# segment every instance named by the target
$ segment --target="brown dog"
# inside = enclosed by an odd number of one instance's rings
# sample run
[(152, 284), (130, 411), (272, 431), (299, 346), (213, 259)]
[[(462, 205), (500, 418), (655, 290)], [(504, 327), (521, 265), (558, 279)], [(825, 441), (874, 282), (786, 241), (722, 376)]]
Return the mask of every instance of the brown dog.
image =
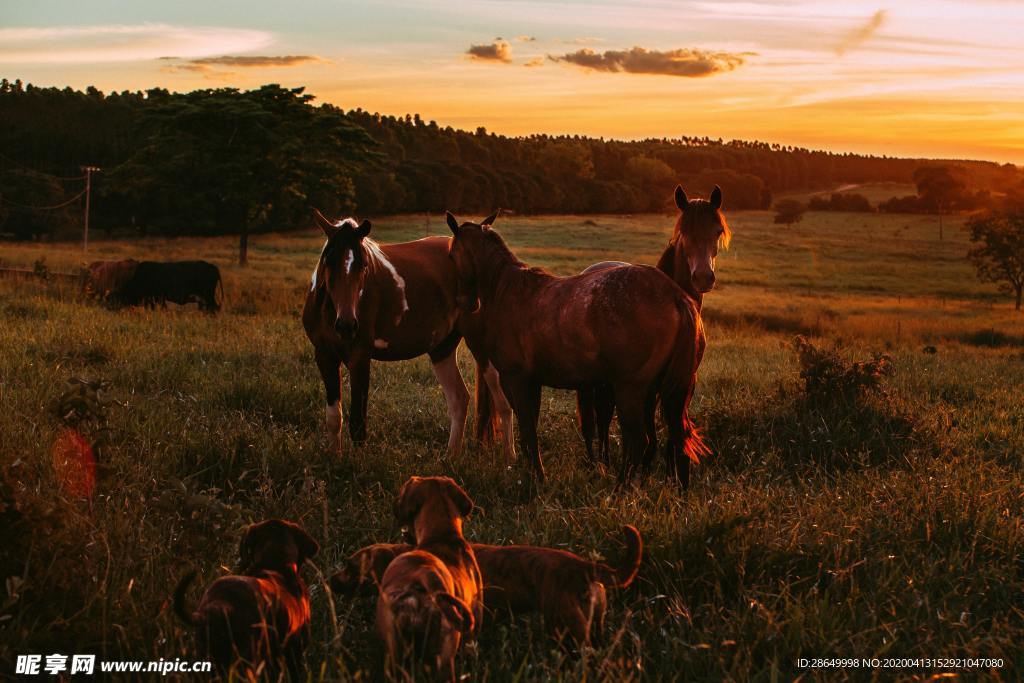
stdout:
[[(549, 633), (556, 639), (568, 637), (576, 645), (583, 645), (600, 640), (606, 608), (606, 587), (626, 588), (632, 583), (640, 566), (642, 554), (642, 539), (634, 526), (624, 526), (623, 531), (627, 548), (624, 559), (618, 568), (586, 560), (567, 551), (542, 547), (514, 545), (502, 546), (471, 544), (484, 579), (484, 603), (489, 610), (542, 613)], [(413, 547), (406, 544), (375, 544), (362, 549), (350, 556), (343, 567), (331, 577), (331, 589), (337, 593), (351, 595), (375, 590), (393, 560)]]
[(213, 660), (221, 674), (226, 674), (236, 661), (253, 672), (258, 672), (262, 664), (271, 672), (276, 671), (283, 656), (293, 679), (298, 676), (302, 653), (309, 639), (310, 606), (307, 588), (298, 572), (305, 560), (316, 555), (320, 547), (302, 528), (291, 522), (274, 519), (252, 525), (246, 531), (240, 544), (240, 565), (238, 574), (219, 578), (207, 589), (194, 612), (185, 607), (185, 592), (196, 575), (195, 570), (182, 578), (174, 592), (173, 601), (175, 612), (183, 621), (196, 628), (196, 640), (200, 655)]
[(479, 568), (470, 546), (462, 536), (462, 520), (469, 516), (474, 507), (472, 500), (454, 481), (446, 477), (413, 477), (403, 485), (393, 510), (399, 523), (412, 527), (416, 542), (415, 548), (394, 558), (381, 577), (376, 614), (377, 633), (385, 645), (388, 667), (395, 666), (410, 653), (437, 677), (455, 681), (454, 658), (464, 634), (475, 633), (482, 621), (482, 582)]

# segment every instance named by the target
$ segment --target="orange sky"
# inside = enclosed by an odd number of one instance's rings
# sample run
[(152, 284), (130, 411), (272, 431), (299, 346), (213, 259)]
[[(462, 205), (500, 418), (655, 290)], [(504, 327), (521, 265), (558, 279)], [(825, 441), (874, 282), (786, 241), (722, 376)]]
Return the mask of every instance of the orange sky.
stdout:
[(417, 112), (440, 123), (507, 133), (553, 132), (624, 138), (688, 135), (761, 140), (835, 150), (935, 157), (972, 157), (1024, 164), (1024, 4), (1009, 1), (861, 3), (790, 0), (719, 2), (648, 0), (643, 2), (506, 0), (466, 0), (458, 2), (372, 0), (283, 3), (185, 0), (175, 3), (53, 0), (45, 3), (17, 3), (0, 10), (0, 75), (44, 85), (97, 86), (104, 90), (161, 86), (177, 90), (224, 86), (250, 87), (269, 82), (306, 86), (324, 102), (396, 114)]

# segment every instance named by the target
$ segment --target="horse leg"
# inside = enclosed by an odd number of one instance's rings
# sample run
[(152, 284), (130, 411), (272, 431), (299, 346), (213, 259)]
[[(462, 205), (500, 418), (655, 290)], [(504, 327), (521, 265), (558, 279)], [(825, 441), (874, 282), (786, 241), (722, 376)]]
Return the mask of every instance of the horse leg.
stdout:
[(689, 459), (685, 451), (686, 439), (683, 426), (685, 400), (677, 391), (662, 395), (662, 416), (668, 432), (665, 455), (668, 476), (670, 480), (675, 480), (681, 489), (687, 489), (689, 481)]
[(457, 455), (461, 450), (469, 402), (469, 394), (458, 367), (457, 357), (458, 353), (456, 348), (447, 357), (433, 364), (433, 368), (444, 393), (450, 420), (450, 435), (447, 451), (449, 458)]
[(610, 453), (609, 436), (611, 423), (615, 412), (615, 396), (610, 385), (599, 385), (595, 391), (595, 404), (598, 438), (601, 460), (606, 465), (610, 465)]
[(340, 399), (341, 378), (340, 373), (341, 360), (327, 351), (318, 348), (315, 352), (316, 363), (324, 385), (326, 396), (326, 431), (330, 450), (334, 453), (340, 453), (341, 447), (340, 435), (342, 420), (342, 407)]
[(537, 429), (540, 408), (541, 386), (525, 378), (514, 377), (510, 378), (504, 374), (500, 376), (502, 386), (511, 402), (514, 413), (519, 421), (520, 447), (533, 468), (537, 480), (542, 484), (545, 480), (545, 474), (539, 452)]
[(645, 427), (646, 391), (630, 386), (618, 386), (615, 391), (615, 403), (618, 410), (623, 445), (622, 466), (620, 470), (619, 479), (621, 485), (628, 481), (639, 464), (646, 447), (647, 439)]
[(577, 417), (588, 460), (592, 463), (596, 462), (593, 446), (593, 441), (595, 429), (597, 389), (587, 386), (576, 389), (577, 403)]
[(647, 446), (644, 452), (643, 463), (643, 468), (641, 476), (645, 478), (651, 471), (654, 459), (656, 455), (658, 446), (657, 431), (655, 416), (658, 400), (658, 391), (651, 391), (648, 397), (645, 406), (645, 426), (647, 437)]
[(495, 423), (501, 434), (506, 466), (514, 461), (516, 456), (514, 444), (513, 421), (514, 411), (503, 389), (499, 374), (492, 364), (488, 363), (484, 372), (484, 379), (493, 407)]
[(348, 368), (350, 373), (351, 397), (350, 435), (354, 444), (363, 443), (366, 439), (366, 420), (370, 373), (370, 354), (364, 351), (358, 350), (353, 352), (348, 363)]
[(474, 358), (476, 362), (475, 381), (475, 436), (478, 443), (482, 445), (493, 443), (497, 436), (498, 425), (496, 424), (497, 418), (494, 412), (494, 403), (488, 387), (485, 375), (487, 364), (474, 354)]

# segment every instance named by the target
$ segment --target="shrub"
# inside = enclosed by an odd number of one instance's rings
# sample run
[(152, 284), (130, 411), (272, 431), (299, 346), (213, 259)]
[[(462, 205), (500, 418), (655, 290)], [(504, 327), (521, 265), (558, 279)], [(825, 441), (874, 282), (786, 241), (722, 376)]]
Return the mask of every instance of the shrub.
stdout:
[(837, 349), (823, 349), (815, 345), (802, 336), (797, 336), (794, 342), (798, 355), (801, 368), (800, 375), (805, 393), (811, 398), (832, 401), (839, 399), (852, 403), (867, 393), (880, 393), (882, 378), (892, 373), (891, 357), (885, 354), (876, 354), (871, 361), (849, 362), (842, 358)]

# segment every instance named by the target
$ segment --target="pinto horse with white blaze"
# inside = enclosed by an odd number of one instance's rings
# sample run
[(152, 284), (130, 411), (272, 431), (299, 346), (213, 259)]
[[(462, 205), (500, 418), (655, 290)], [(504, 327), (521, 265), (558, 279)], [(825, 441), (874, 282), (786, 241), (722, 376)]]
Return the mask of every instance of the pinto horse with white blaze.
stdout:
[[(699, 314), (694, 304), (665, 274), (650, 266), (625, 266), (573, 277), (558, 277), (520, 262), (492, 227), (494, 215), (479, 223), (460, 223), (449, 212), (446, 219), (453, 234), (451, 254), (458, 277), (458, 300), (467, 312), (479, 311), (482, 335), (475, 341), (498, 374), (501, 387), (520, 424), (520, 446), (540, 482), (545, 478), (539, 451), (537, 431), (542, 386), (567, 389), (608, 384), (613, 390), (621, 422), (626, 462), (637, 462), (646, 447), (645, 414), (647, 404), (660, 389), (672, 407), (682, 410), (692, 385), (702, 332)], [(683, 434), (683, 414), (674, 426), (669, 422), (670, 441), (688, 451), (698, 447), (699, 434)], [(627, 479), (628, 468), (620, 470), (620, 481)]]
[(448, 255), (449, 238), (429, 237), (410, 242), (381, 246), (369, 237), (371, 222), (348, 219), (332, 222), (316, 211), (316, 221), (327, 237), (313, 273), (303, 312), (303, 324), (314, 351), (326, 394), (326, 426), (331, 448), (339, 452), (342, 416), (340, 364), (344, 363), (349, 370), (351, 384), (350, 435), (355, 444), (366, 439), (366, 419), (371, 360), (390, 361), (406, 360), (428, 353), (445, 396), (450, 420), (449, 454), (457, 453), (461, 447), (470, 396), (457, 366), (457, 348), (462, 336), (455, 327), (460, 312), (456, 305), (456, 276)]
[[(674, 198), (680, 215), (676, 222), (671, 239), (658, 261), (657, 268), (670, 276), (683, 291), (694, 301), (699, 311), (702, 307), (703, 295), (714, 289), (716, 259), (720, 248), (727, 248), (731, 239), (731, 231), (721, 209), (723, 200), (721, 188), (716, 185), (708, 200), (697, 199), (689, 200), (681, 185), (675, 189)], [(588, 457), (594, 462), (595, 456), (592, 444), (595, 429), (597, 433), (599, 457), (603, 462), (608, 463), (609, 428), (616, 407), (610, 386), (582, 387), (577, 393), (578, 417)], [(666, 451), (670, 474), (676, 474), (684, 486), (688, 480), (689, 459), (695, 458), (702, 453), (688, 453), (687, 461), (678, 462), (678, 454)], [(648, 431), (649, 447), (644, 459), (645, 468), (649, 468), (656, 448), (656, 433), (652, 410), (648, 415)], [(582, 272), (589, 273), (629, 264), (607, 261), (594, 264)], [(684, 425), (684, 429), (693, 429), (692, 425)]]

